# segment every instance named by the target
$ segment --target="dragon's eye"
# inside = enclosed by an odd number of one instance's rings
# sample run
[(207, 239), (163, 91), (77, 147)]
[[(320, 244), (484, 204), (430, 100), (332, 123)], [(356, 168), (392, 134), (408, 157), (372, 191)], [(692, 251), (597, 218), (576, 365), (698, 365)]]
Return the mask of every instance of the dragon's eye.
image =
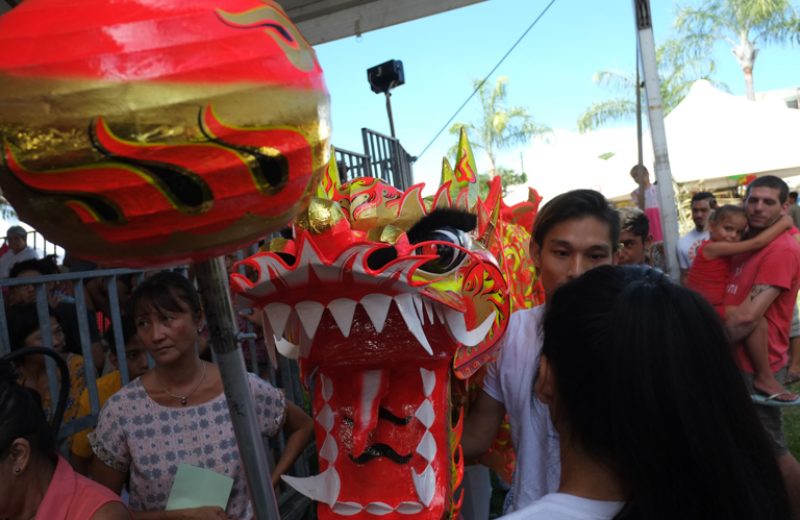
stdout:
[(418, 254), (434, 254), (439, 257), (424, 264), (419, 268), (427, 272), (437, 274), (444, 274), (458, 267), (462, 262), (466, 255), (463, 250), (449, 245), (452, 244), (468, 250), (470, 246), (470, 238), (467, 233), (459, 229), (448, 226), (431, 230), (420, 243), (420, 247), (416, 250)]

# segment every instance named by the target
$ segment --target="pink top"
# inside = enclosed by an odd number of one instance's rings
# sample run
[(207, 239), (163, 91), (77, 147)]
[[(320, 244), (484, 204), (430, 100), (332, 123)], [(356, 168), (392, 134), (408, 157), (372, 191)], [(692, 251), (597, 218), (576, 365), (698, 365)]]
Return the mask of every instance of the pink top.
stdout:
[(65, 459), (59, 456), (56, 468), (43, 500), (38, 509), (35, 520), (88, 520), (104, 505), (110, 502), (121, 502), (120, 497), (107, 488), (76, 473)]

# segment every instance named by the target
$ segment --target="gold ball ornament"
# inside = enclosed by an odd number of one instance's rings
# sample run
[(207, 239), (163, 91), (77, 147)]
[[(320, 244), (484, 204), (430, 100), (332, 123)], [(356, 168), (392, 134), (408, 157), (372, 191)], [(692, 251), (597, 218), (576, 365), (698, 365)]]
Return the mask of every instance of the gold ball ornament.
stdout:
[(0, 18), (0, 48), (15, 51), (0, 53), (0, 186), (22, 219), (76, 256), (111, 266), (145, 267), (201, 260), (235, 250), (283, 226), (306, 207), (329, 158), (329, 97), (313, 50), (276, 2), (261, 0), (27, 0)]

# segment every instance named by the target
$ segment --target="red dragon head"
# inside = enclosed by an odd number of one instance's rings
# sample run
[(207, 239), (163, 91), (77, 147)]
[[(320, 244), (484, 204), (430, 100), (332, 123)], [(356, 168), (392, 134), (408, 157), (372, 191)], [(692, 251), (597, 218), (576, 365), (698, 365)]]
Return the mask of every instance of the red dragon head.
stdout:
[(476, 180), (459, 180), (450, 169), (436, 195), (423, 200), (421, 184), (402, 192), (377, 179), (363, 178), (340, 185), (332, 160), (317, 196), (295, 222), (293, 239), (274, 239), (267, 252), (257, 254), (241, 262), (254, 276), (232, 275), (233, 290), (253, 306), (262, 309), (265, 335), (285, 355), (299, 358), (305, 382), (311, 387), (321, 474), (307, 479), (284, 477), (294, 488), (319, 502), (319, 518), (335, 518), (339, 516), (436, 519), (456, 517), (461, 498), (453, 496), (464, 472), (460, 454), (461, 407), (452, 405), (451, 385), (472, 375), (489, 358), (505, 329), (511, 305), (502, 243), (503, 231), (499, 178), (492, 184), (488, 198), (469, 203)]
[(275, 1), (266, 0), (96, 0), (28, 0), (0, 18), (0, 48), (15, 51), (0, 53), (0, 180), (4, 193), (24, 219), (77, 256), (112, 265), (144, 266), (204, 259), (241, 247), (284, 225), (304, 208), (328, 161), (328, 97), (320, 68), (311, 48)]

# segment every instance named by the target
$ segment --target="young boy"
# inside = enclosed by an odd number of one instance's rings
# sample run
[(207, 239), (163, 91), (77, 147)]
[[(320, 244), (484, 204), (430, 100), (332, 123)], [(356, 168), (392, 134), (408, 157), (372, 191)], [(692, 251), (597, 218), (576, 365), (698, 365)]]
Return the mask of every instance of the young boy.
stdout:
[[(726, 287), (730, 279), (732, 256), (755, 251), (764, 247), (781, 234), (794, 226), (791, 217), (785, 215), (761, 233), (750, 239), (742, 241), (742, 236), (747, 225), (747, 218), (744, 208), (732, 205), (725, 205), (715, 211), (711, 216), (709, 222), (709, 240), (705, 241), (699, 246), (695, 260), (688, 273), (687, 286), (703, 295), (724, 318), (726, 313), (723, 301)], [(768, 356), (768, 339), (766, 319), (762, 317), (752, 332), (745, 338), (744, 343), (747, 354), (754, 368), (753, 386), (756, 391), (765, 395), (767, 401), (790, 402), (798, 399), (798, 395), (787, 391), (775, 378), (770, 367)]]
[[(132, 321), (123, 317), (123, 340), (125, 344), (125, 353), (129, 377), (131, 381), (137, 378), (148, 370), (148, 361), (146, 353), (136, 334), (136, 329)], [(117, 370), (97, 379), (98, 402), (101, 408), (112, 395), (122, 388), (122, 381), (116, 348), (111, 348), (108, 353), (109, 361)], [(70, 460), (75, 470), (86, 476), (93, 456), (88, 437), (91, 428), (76, 433), (73, 437)], [(90, 416), (91, 412), (88, 390), (84, 390), (80, 397), (78, 417)], [(106, 339), (109, 345), (114, 345), (113, 329), (109, 329)]]

